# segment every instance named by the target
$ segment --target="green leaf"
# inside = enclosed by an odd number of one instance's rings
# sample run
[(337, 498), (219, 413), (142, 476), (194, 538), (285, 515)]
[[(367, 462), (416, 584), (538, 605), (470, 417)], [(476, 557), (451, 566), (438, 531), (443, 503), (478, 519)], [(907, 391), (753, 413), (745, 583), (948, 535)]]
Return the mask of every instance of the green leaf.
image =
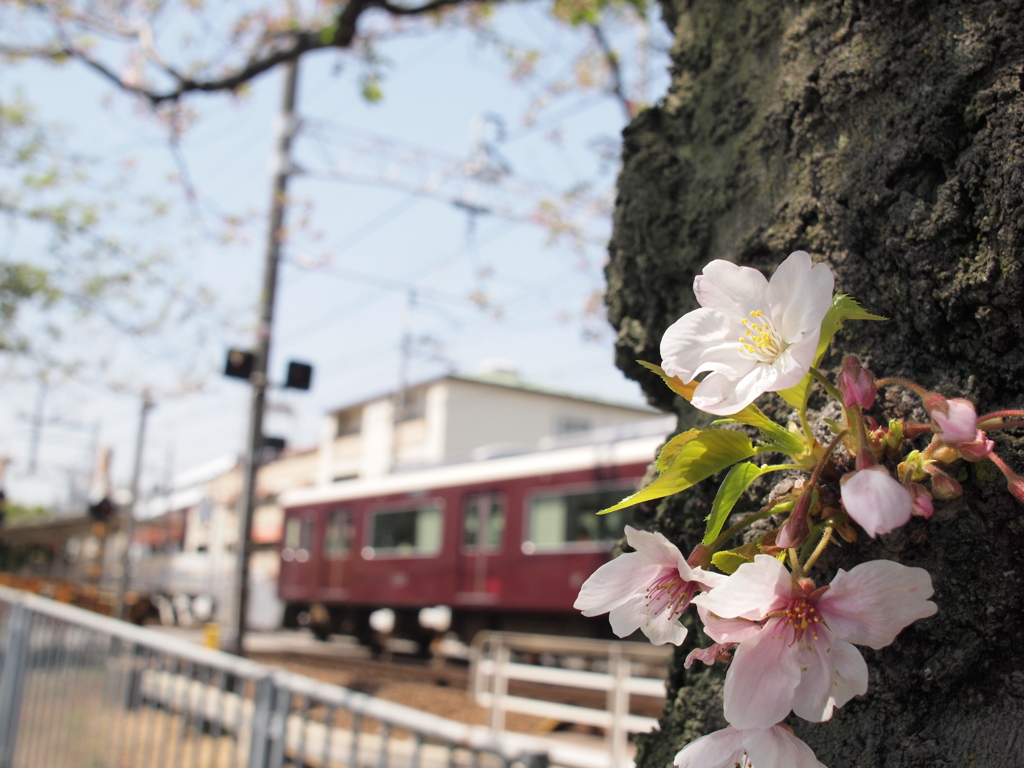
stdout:
[(712, 557), (712, 563), (720, 570), (727, 575), (731, 575), (742, 565), (753, 561), (741, 554), (729, 550), (717, 552)]
[(687, 489), (700, 481), (737, 462), (754, 455), (757, 450), (744, 433), (725, 430), (690, 430), (672, 439), (663, 450), (656, 463), (661, 473), (652, 483), (613, 506), (599, 512), (604, 514), (645, 501), (661, 498)]
[(717, 424), (735, 422), (742, 423), (757, 428), (765, 439), (776, 446), (782, 452), (792, 456), (796, 456), (806, 452), (808, 448), (802, 437), (791, 432), (767, 417), (759, 408), (751, 404), (738, 413), (727, 418), (712, 423)]
[(717, 539), (725, 522), (739, 498), (754, 480), (771, 469), (763, 469), (749, 462), (734, 465), (727, 475), (719, 489), (713, 502), (711, 511), (706, 519), (707, 523), (706, 531), (702, 542), (706, 547)]
[[(845, 320), (859, 320), (882, 321), (888, 318), (868, 313), (849, 295), (837, 294), (833, 297), (832, 303), (822, 322), (820, 337), (814, 360), (813, 366), (817, 367), (824, 355), (833, 337), (843, 326)], [(799, 384), (791, 388), (779, 391), (778, 394), (790, 405), (799, 409), (803, 409), (813, 377), (808, 373)]]

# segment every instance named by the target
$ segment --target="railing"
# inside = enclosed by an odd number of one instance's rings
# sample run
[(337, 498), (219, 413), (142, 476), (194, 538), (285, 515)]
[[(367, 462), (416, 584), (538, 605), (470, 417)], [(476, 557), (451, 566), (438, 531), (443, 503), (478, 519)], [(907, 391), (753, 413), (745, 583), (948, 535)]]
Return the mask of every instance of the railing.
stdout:
[[(539, 738), (509, 733), (496, 734), (484, 727), (467, 725), (201, 647), (163, 634), (0, 586), (0, 768), (182, 767), (247, 768), (313, 767), (402, 768), (545, 768), (549, 759)], [(584, 768), (589, 764), (569, 748), (563, 748), (559, 764)]]
[[(665, 695), (664, 669), (672, 650), (672, 646), (653, 646), (647, 643), (560, 637), (509, 632), (479, 632), (474, 639), (471, 648), (471, 686), (477, 704), (491, 708), (491, 729), (497, 733), (504, 728), (505, 712), (513, 711), (547, 717), (561, 721), (604, 728), (612, 768), (628, 767), (627, 748), (629, 734), (648, 732), (658, 724), (655, 718), (630, 714), (630, 696), (637, 695), (663, 700)], [(606, 693), (605, 707), (597, 708), (511, 695), (508, 686), (512, 680)]]

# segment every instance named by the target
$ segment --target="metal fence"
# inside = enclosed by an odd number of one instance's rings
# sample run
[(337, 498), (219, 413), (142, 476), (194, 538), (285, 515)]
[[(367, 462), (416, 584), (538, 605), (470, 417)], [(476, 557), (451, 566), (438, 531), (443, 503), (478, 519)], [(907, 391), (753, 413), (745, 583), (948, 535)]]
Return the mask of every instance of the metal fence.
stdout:
[[(196, 646), (179, 639), (5, 587), (0, 587), (0, 768), (154, 768), (188, 766), (217, 768), (344, 767), (356, 768), (545, 768), (549, 757), (540, 739), (520, 734), (500, 733), (431, 715), (412, 708)], [(594, 765), (585, 753), (563, 747), (558, 763), (580, 768)]]

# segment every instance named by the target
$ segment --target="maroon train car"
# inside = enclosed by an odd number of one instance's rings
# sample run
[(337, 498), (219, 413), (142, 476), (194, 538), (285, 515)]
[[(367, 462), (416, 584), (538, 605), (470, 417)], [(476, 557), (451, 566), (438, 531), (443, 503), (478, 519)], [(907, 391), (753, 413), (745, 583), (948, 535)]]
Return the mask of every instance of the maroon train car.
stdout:
[(375, 609), (390, 608), (396, 613), (395, 635), (423, 639), (417, 619), (420, 608), (443, 605), (452, 609), (452, 629), (468, 642), (481, 628), (601, 636), (609, 634), (607, 619), (586, 619), (571, 607), (584, 580), (609, 557), (609, 551), (631, 518), (629, 509), (601, 516), (594, 514), (633, 492), (663, 439), (650, 436), (335, 483), (293, 491), (282, 497), (285, 515), (278, 590), (285, 605), (285, 626), (309, 625), (319, 637), (336, 631), (370, 639), (368, 617)]

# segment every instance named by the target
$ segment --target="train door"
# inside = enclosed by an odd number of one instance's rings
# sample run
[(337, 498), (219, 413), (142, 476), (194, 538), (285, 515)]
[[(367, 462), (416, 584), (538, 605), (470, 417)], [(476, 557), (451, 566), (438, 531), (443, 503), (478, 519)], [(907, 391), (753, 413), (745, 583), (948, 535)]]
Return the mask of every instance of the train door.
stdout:
[(282, 566), (281, 575), (283, 586), (295, 588), (308, 588), (316, 585), (316, 560), (313, 556), (313, 547), (315, 518), (313, 511), (301, 511), (286, 517), (281, 553)]
[(345, 569), (352, 553), (354, 537), (354, 529), (352, 511), (347, 508), (336, 508), (328, 512), (323, 543), (323, 556), (324, 564), (320, 574), (321, 578), (320, 586), (331, 592), (344, 592), (346, 585)]
[(468, 494), (464, 499), (462, 534), (459, 561), (457, 591), (459, 598), (464, 602), (484, 603), (497, 601), (500, 591), (500, 583), (493, 567), (495, 560), (502, 552), (505, 524), (505, 500), (503, 494), (495, 493)]

